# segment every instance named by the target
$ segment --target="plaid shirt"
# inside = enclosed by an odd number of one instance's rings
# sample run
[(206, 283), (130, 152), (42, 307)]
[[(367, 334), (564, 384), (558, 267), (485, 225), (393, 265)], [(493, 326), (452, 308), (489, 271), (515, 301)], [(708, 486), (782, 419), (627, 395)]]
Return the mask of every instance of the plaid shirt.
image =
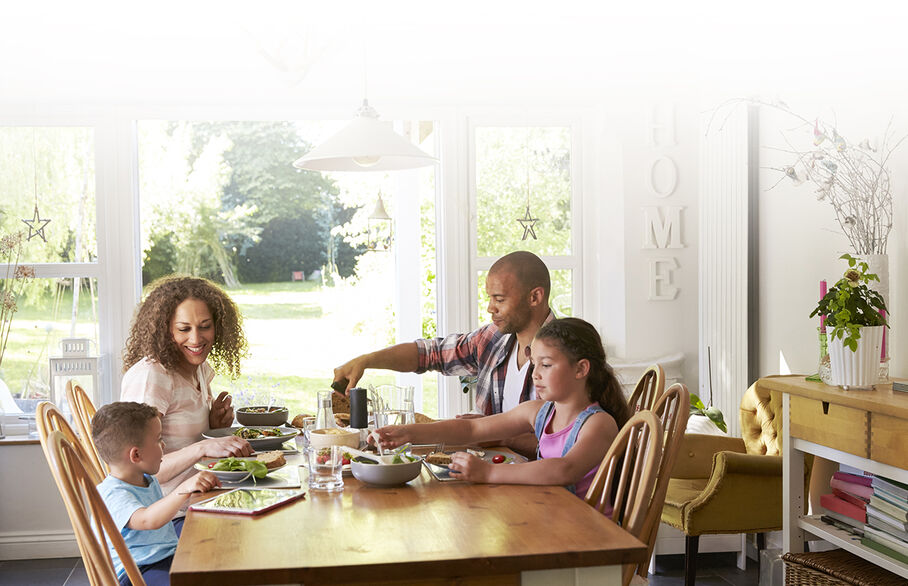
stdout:
[[(489, 415), (501, 412), (508, 357), (516, 342), (516, 336), (512, 334), (502, 334), (494, 324), (487, 324), (467, 334), (452, 334), (442, 338), (416, 340), (418, 352), (418, 367), (416, 372), (420, 374), (429, 370), (438, 371), (445, 375), (470, 376), (477, 376), (475, 405), (477, 411), (485, 415)], [(527, 372), (520, 398), (520, 403), (529, 399), (532, 388), (532, 363)], [(554, 320), (554, 314), (550, 311), (544, 323)]]

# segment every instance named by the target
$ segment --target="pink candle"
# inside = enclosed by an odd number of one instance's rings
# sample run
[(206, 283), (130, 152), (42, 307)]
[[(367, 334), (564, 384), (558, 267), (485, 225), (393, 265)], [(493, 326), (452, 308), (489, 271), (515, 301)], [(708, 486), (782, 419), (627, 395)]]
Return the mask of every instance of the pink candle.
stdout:
[[(826, 295), (828, 290), (827, 287), (827, 280), (820, 280), (820, 299), (822, 300)], [(820, 318), (821, 325), (820, 326), (820, 332), (826, 334), (825, 320), (826, 316), (821, 313)]]

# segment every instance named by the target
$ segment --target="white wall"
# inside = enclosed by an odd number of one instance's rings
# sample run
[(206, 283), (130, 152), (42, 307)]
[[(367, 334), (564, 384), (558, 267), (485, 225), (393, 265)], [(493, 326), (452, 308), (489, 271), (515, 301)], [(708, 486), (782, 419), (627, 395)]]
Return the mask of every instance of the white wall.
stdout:
[[(620, 146), (603, 149), (603, 165), (601, 214), (603, 229), (623, 231), (619, 236), (611, 232), (601, 240), (602, 265), (622, 271), (618, 274), (606, 272), (600, 276), (602, 328), (611, 364), (649, 363), (672, 354), (682, 353), (684, 357), (678, 377), (694, 391), (698, 388), (697, 262), (698, 140), (698, 110), (694, 99), (666, 86), (640, 94), (628, 93), (603, 105), (605, 144)], [(672, 229), (680, 229), (680, 248), (644, 248), (644, 207), (657, 207), (663, 219), (669, 207), (681, 207), (680, 222)], [(671, 267), (671, 283), (660, 283), (660, 291), (677, 288), (676, 297), (666, 300), (650, 300), (651, 261), (655, 259), (670, 260), (661, 270)], [(629, 375), (637, 369), (627, 369)]]
[[(816, 199), (813, 188), (806, 182), (798, 187), (785, 180), (776, 187), (760, 194), (760, 375), (783, 372), (786, 363), (792, 373), (812, 373), (816, 371), (818, 355), (817, 332), (818, 320), (808, 318), (819, 297), (819, 281), (826, 278), (831, 284), (841, 277), (846, 264), (837, 257), (850, 251), (846, 238), (842, 235), (830, 205)], [(818, 116), (826, 120), (837, 119), (839, 132), (850, 140), (881, 138), (891, 116), (896, 138), (908, 133), (908, 108), (898, 92), (868, 91), (863, 95), (853, 90), (849, 92), (829, 91), (820, 96), (800, 95), (783, 97), (791, 109), (809, 118)], [(906, 141), (896, 152), (889, 165), (894, 203), (894, 225), (889, 239), (891, 335), (890, 342), (891, 376), (908, 376), (908, 332), (908, 282), (908, 145)], [(787, 132), (796, 126), (786, 114), (764, 108), (761, 114), (761, 164), (760, 183), (764, 188), (776, 182), (780, 174), (764, 167), (780, 167), (791, 160), (791, 155), (764, 147), (786, 147), (780, 132), (793, 136), (798, 132)]]

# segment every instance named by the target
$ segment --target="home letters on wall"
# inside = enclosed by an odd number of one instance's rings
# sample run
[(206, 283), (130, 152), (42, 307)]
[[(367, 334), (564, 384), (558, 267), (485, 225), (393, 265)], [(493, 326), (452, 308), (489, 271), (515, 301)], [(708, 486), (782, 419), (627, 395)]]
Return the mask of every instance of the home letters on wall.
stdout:
[[(652, 149), (653, 155), (645, 165), (644, 180), (648, 195), (661, 199), (670, 198), (675, 191), (678, 181), (678, 167), (673, 158), (659, 151), (666, 148), (676, 146), (674, 105), (670, 104), (665, 106), (655, 105), (650, 111), (645, 126), (648, 146)], [(683, 206), (659, 205), (660, 206), (642, 206), (643, 230), (642, 250), (655, 251), (686, 248), (682, 237), (682, 216)], [(669, 301), (678, 297), (679, 289), (674, 283), (676, 272), (680, 265), (677, 257), (669, 255), (656, 253), (648, 256), (648, 300)]]

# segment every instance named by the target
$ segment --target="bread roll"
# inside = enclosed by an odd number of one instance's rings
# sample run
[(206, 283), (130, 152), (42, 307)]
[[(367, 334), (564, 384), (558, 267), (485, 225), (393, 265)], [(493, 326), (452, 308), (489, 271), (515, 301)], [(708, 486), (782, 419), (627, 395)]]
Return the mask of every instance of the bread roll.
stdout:
[(290, 425), (297, 428), (302, 429), (303, 425), (304, 418), (309, 417), (315, 417), (309, 414), (303, 413), (304, 414), (299, 414), (293, 418)]
[(333, 392), (332, 395), (332, 409), (334, 414), (343, 413), (350, 414), (350, 405), (349, 400), (344, 394)]
[(434, 452), (425, 457), (425, 461), (431, 464), (448, 467), (452, 461), (451, 455), (441, 452)]

